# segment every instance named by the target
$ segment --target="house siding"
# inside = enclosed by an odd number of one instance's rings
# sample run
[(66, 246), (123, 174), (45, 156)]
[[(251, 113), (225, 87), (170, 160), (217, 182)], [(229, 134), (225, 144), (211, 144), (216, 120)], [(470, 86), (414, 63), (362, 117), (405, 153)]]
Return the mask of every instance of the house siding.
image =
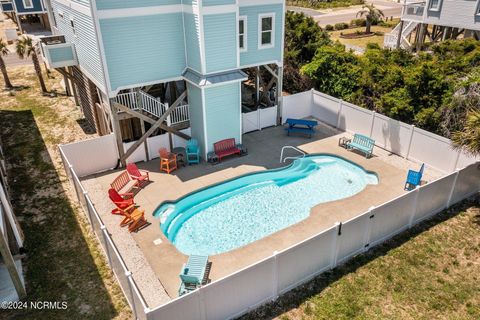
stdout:
[(205, 15), (203, 18), (204, 26), (205, 48), (206, 72), (209, 73), (233, 69), (237, 67), (237, 34), (236, 23), (237, 25), (236, 13), (226, 13), (228, 14)]
[(218, 86), (205, 88), (205, 112), (207, 132), (208, 151), (213, 151), (213, 143), (228, 138), (235, 138), (236, 142), (240, 143), (241, 139), (240, 132), (241, 119), (240, 94), (240, 86), (238, 82)]
[(105, 19), (100, 20), (100, 24), (112, 92), (122, 87), (131, 87), (143, 83), (151, 83), (173, 78), (180, 77), (186, 65), (185, 59), (183, 26), (181, 13), (166, 14), (136, 17)]
[(25, 8), (22, 0), (14, 0), (15, 2), (16, 10), (18, 14), (27, 14), (31, 12), (42, 12), (46, 11), (42, 8), (41, 0), (32, 0), (33, 8)]
[(191, 137), (198, 140), (200, 148), (200, 154), (204, 156), (205, 154), (205, 148), (204, 148), (206, 141), (205, 142), (204, 125), (203, 109), (202, 100), (202, 89), (194, 86), (187, 82), (187, 86), (189, 105), (190, 119), (191, 133)]
[(187, 66), (192, 69), (200, 73), (201, 73), (201, 66), (200, 45), (199, 30), (197, 25), (198, 21), (198, 17), (195, 15), (187, 13), (184, 13), (185, 35), (186, 52), (187, 60)]
[(431, 1), (427, 1), (426, 7), (427, 9), (426, 17), (424, 23), (434, 24), (438, 25), (461, 28), (465, 28), (473, 30), (480, 30), (480, 16), (476, 14), (477, 8), (480, 2), (469, 0), (443, 0), (439, 11), (431, 10), (428, 9)]
[[(57, 25), (60, 34), (64, 35), (67, 42), (75, 43), (76, 52), (79, 64), (88, 74), (86, 75), (92, 78), (91, 79), (104, 86), (103, 69), (100, 57), (100, 53), (97, 42), (94, 24), (92, 17), (83, 14), (55, 1), (51, 2), (53, 12)], [(70, 23), (70, 17), (73, 17), (75, 28), (75, 35)], [(64, 17), (62, 19), (59, 15), (59, 11), (63, 12)]]
[(60, 48), (48, 48), (49, 52), (50, 58), (53, 63), (65, 61), (69, 61), (74, 60), (74, 55), (71, 47), (64, 47)]
[(202, 5), (204, 6), (208, 6), (225, 5), (232, 5), (236, 4), (236, 1), (234, 0), (203, 0)]
[(127, 8), (133, 8), (146, 7), (155, 6), (182, 4), (182, 0), (97, 0), (96, 5), (98, 10), (116, 9)]
[[(279, 4), (277, 5), (249, 6), (245, 7), (240, 7), (239, 14), (241, 16), (247, 16), (247, 52), (240, 52), (240, 65), (245, 66), (259, 64), (274, 61), (281, 62), (282, 58), (282, 46), (283, 38), (282, 40), (283, 32), (282, 27), (284, 11), (283, 10), (283, 5)], [(275, 13), (275, 28), (274, 47), (266, 49), (258, 49), (258, 19), (260, 14), (264, 14), (266, 13)]]

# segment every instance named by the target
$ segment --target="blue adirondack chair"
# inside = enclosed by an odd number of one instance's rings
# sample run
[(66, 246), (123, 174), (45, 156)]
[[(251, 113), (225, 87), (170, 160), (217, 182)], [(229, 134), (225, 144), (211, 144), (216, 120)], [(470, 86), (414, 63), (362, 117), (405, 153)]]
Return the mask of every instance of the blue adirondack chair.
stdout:
[(407, 178), (405, 183), (404, 190), (411, 190), (415, 188), (416, 186), (420, 185), (424, 169), (424, 165), (423, 163), (419, 171), (409, 170), (407, 176)]
[(190, 139), (187, 143), (186, 147), (187, 161), (188, 164), (198, 164), (200, 161), (200, 153), (198, 143), (199, 142), (195, 139)]
[(179, 290), (179, 296), (180, 296), (196, 289), (202, 285), (205, 275), (207, 268), (208, 260), (208, 256), (191, 255), (188, 259), (187, 263), (183, 265), (179, 276), (182, 281)]

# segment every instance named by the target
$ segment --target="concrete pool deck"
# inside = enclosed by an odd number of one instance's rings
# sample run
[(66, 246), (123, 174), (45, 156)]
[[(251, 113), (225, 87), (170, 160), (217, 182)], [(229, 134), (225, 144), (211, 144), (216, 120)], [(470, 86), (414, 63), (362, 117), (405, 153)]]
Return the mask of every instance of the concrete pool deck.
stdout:
[[(298, 135), (287, 137), (283, 127), (275, 127), (243, 135), (243, 142), (249, 152), (248, 156), (230, 158), (215, 166), (205, 163), (181, 168), (170, 175), (159, 172), (159, 159), (143, 163), (137, 163), (139, 167), (150, 171), (151, 183), (147, 185), (136, 194), (135, 200), (145, 211), (145, 217), (152, 224), (137, 233), (130, 235), (126, 229), (119, 227), (120, 217), (109, 214), (113, 206), (106, 195), (109, 185), (121, 170), (111, 171), (87, 177), (82, 181), (129, 268), (133, 273), (135, 279), (150, 308), (176, 297), (180, 282), (178, 274), (187, 257), (178, 251), (164, 236), (159, 227), (159, 220), (151, 215), (157, 207), (164, 200), (173, 200), (203, 187), (251, 172), (285, 166), (279, 162), (281, 148), (286, 145), (295, 146), (308, 153), (328, 153), (340, 156), (378, 174), (380, 184), (367, 186), (363, 191), (349, 198), (320, 204), (312, 208), (310, 216), (301, 222), (240, 248), (210, 257), (212, 264), (210, 280), (217, 280), (271, 255), (275, 251), (285, 249), (330, 227), (336, 222), (345, 221), (366, 211), (372, 206), (379, 205), (405, 193), (403, 189), (407, 169), (418, 169), (420, 165), (376, 147), (372, 158), (367, 159), (362, 155), (337, 146), (339, 137), (350, 135), (324, 125), (320, 125), (317, 134), (311, 139)], [(430, 168), (426, 168), (424, 180), (431, 181), (443, 175), (440, 171)], [(289, 155), (298, 155), (289, 150)]]

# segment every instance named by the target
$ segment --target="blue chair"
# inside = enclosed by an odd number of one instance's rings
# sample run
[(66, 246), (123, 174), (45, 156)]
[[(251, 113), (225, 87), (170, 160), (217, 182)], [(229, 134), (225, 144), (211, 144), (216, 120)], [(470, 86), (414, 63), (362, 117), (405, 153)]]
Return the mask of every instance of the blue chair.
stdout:
[(408, 190), (409, 191), (413, 189), (417, 186), (420, 185), (423, 174), (424, 169), (424, 165), (423, 163), (419, 171), (409, 170), (408, 173), (404, 188), (404, 190)]
[[(181, 280), (181, 284), (179, 290), (179, 296), (180, 296), (196, 289), (204, 283), (204, 279), (207, 271), (208, 260), (208, 256), (191, 255), (188, 259), (187, 263), (183, 265), (179, 276)], [(207, 276), (208, 279), (208, 273)]]
[(189, 165), (192, 164), (198, 164), (200, 161), (200, 152), (198, 144), (198, 141), (195, 139), (190, 139), (187, 143), (186, 148), (187, 162)]

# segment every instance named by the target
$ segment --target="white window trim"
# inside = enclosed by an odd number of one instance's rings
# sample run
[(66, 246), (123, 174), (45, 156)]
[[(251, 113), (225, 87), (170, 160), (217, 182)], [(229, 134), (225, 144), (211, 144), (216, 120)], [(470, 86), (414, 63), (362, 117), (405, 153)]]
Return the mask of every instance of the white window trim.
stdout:
[(480, 16), (480, 0), (478, 0), (477, 3), (476, 9), (475, 10), (475, 14), (476, 16)]
[(432, 7), (432, 2), (433, 4), (432, 0), (430, 0), (428, 6), (428, 10), (433, 11), (439, 11), (441, 7), (443, 0), (438, 0), (438, 4), (436, 8)]
[(30, 9), (34, 8), (33, 0), (30, 0), (30, 4), (32, 5), (28, 6), (26, 5), (25, 0), (22, 0), (24, 8), (26, 9)]
[[(259, 50), (263, 49), (267, 49), (275, 47), (275, 13), (265, 13), (263, 14), (259, 14), (258, 19), (258, 48)], [(269, 17), (273, 18), (272, 19), (272, 29), (271, 33), (272, 33), (271, 39), (271, 43), (270, 44), (262, 45), (262, 20), (263, 18), (267, 18)]]
[[(239, 22), (242, 21), (243, 21), (244, 30), (243, 31), (243, 47), (242, 49), (239, 45), (239, 50), (241, 52), (246, 52), (248, 49), (248, 27), (247, 28), (248, 21), (247, 16), (239, 16)], [(239, 44), (240, 34), (240, 29), (239, 27), (238, 42), (238, 46)]]

